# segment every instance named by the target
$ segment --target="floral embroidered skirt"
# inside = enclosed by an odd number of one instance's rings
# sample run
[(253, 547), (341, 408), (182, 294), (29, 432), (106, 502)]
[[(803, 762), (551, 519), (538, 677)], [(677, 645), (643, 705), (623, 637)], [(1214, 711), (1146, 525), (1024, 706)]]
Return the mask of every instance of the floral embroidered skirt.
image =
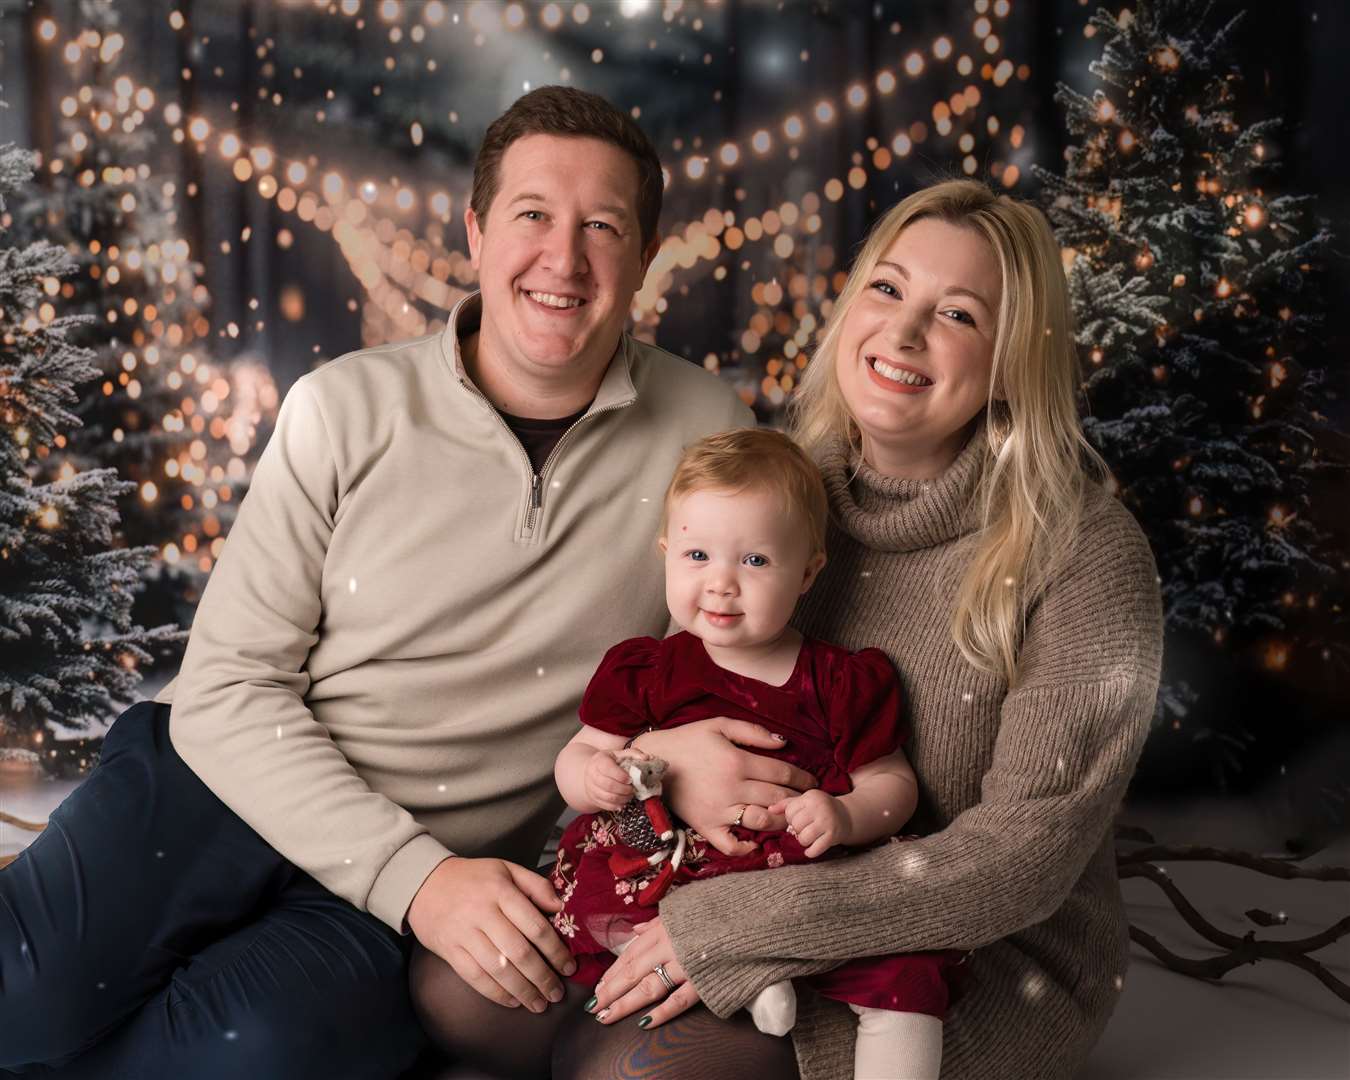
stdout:
[[(581, 815), (568, 825), (560, 842), (550, 878), (565, 906), (551, 921), (578, 961), (574, 981), (593, 987), (614, 960), (615, 950), (633, 937), (633, 927), (660, 914), (657, 905), (640, 903), (641, 890), (657, 878), (661, 866), (654, 866), (629, 877), (615, 877), (610, 860), (615, 851), (630, 852), (619, 840), (613, 814), (603, 812)], [(803, 980), (821, 995), (858, 1005), (944, 1017), (957, 973), (968, 953), (952, 950), (856, 958), (831, 971)], [(673, 877), (672, 886), (733, 872), (766, 869), (809, 862), (796, 838), (785, 833), (737, 829), (737, 835), (757, 842), (759, 849), (745, 856), (725, 856), (691, 829), (683, 860)]]

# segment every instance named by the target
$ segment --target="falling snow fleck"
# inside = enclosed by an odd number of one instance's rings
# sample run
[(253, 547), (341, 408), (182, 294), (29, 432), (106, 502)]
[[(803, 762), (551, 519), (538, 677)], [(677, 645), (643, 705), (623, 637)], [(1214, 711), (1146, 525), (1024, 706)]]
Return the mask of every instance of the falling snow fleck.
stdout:
[(354, 594), (357, 590), (357, 581), (355, 577), (349, 578), (348, 587), (349, 593)]
[(540, 666), (536, 668), (536, 676), (540, 677), (544, 676), (545, 672), (545, 667)]

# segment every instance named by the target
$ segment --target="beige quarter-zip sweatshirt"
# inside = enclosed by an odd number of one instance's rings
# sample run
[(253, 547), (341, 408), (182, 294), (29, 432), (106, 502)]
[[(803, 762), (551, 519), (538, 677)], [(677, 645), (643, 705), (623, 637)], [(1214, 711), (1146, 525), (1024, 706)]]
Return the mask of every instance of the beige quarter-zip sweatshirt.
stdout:
[(446, 854), (502, 857), (532, 866), (562, 805), (551, 775), (555, 754), (576, 729), (579, 697), (606, 648), (633, 635), (662, 635), (668, 624), (656, 535), (664, 490), (682, 447), (706, 434), (753, 423), (753, 416), (725, 382), (669, 354), (624, 335), (588, 412), (567, 431), (537, 476), (506, 424), (465, 374), (458, 343), (478, 325), (477, 294), (459, 303), (444, 334), (347, 354), (293, 385), (196, 614), (180, 675), (158, 698), (172, 703), (171, 736), (178, 753), (213, 791), (283, 855), (337, 894), (399, 930), (414, 893)]

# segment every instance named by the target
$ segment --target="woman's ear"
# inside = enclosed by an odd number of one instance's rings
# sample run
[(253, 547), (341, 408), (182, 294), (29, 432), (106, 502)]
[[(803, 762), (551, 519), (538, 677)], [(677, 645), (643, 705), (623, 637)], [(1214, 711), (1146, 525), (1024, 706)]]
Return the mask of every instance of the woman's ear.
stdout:
[(803, 595), (810, 589), (820, 571), (827, 562), (825, 552), (817, 552), (808, 562), (804, 574), (803, 583), (800, 591)]

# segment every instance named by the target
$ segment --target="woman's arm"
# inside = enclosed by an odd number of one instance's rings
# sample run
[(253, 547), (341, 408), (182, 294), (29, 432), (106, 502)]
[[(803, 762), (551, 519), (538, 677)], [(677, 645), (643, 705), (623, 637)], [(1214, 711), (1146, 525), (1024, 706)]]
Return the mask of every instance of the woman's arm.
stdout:
[(1086, 525), (1072, 565), (1056, 581), (1028, 626), (1019, 683), (1004, 699), (992, 762), (982, 781), (981, 798), (938, 833), (921, 840), (890, 844), (856, 857), (818, 865), (732, 875), (675, 890), (661, 902), (661, 915), (675, 952), (705, 1001), (719, 1015), (729, 1015), (771, 982), (827, 967), (832, 959), (949, 947), (975, 948), (1042, 921), (1059, 908), (1103, 839), (1128, 783), (1152, 718), (1161, 658), (1161, 613), (1153, 559), (1142, 534), (1124, 509), (1113, 503)]

